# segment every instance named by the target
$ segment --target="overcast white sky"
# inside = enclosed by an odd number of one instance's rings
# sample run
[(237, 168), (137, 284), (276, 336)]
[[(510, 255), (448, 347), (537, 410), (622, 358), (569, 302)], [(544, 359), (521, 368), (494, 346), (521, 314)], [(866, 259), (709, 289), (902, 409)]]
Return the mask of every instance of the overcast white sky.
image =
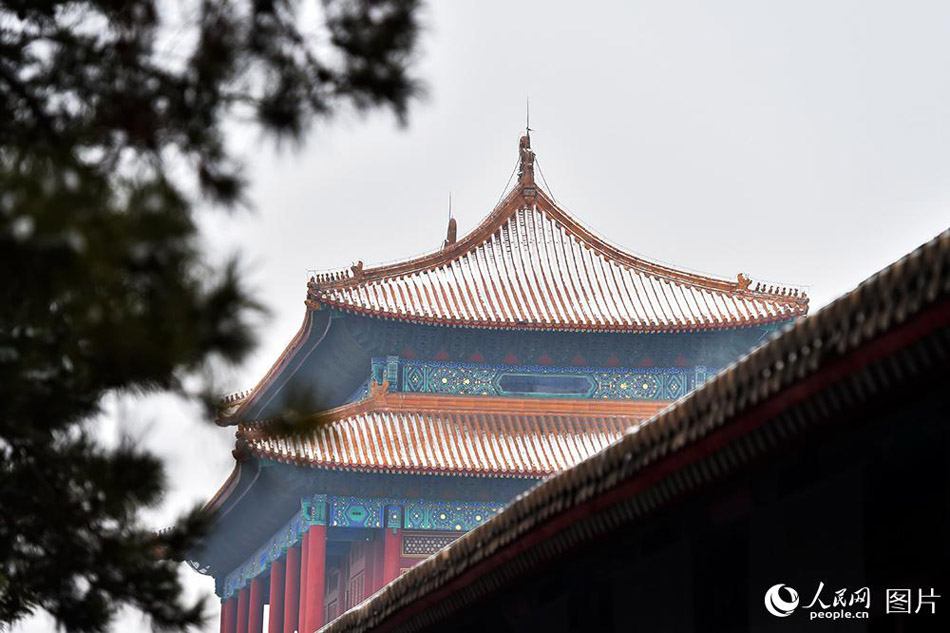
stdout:
[[(530, 94), (533, 145), (554, 196), (581, 221), (628, 250), (660, 261), (731, 278), (741, 271), (755, 278), (807, 286), (813, 311), (950, 225), (950, 2), (801, 0), (795, 2), (658, 0), (596, 3), (468, 0), (432, 3), (425, 12), (426, 31), (418, 73), (429, 85), (429, 99), (414, 105), (409, 127), (398, 130), (391, 116), (347, 117), (319, 126), (300, 151), (277, 151), (254, 133), (238, 130), (234, 142), (248, 159), (255, 213), (233, 216), (210, 214), (205, 223), (215, 257), (240, 248), (258, 297), (272, 312), (256, 353), (227, 380), (229, 390), (252, 386), (280, 353), (302, 322), (307, 270), (394, 260), (437, 247), (444, 237), (450, 190), (461, 236), (493, 208), (511, 172)], [(210, 426), (197, 410), (157, 398), (146, 405), (122, 408), (119, 427), (130, 431), (167, 460), (172, 492), (155, 520), (159, 526), (183, 508), (210, 497), (230, 472), (232, 432)], [(53, 630), (49, 620), (39, 617), (15, 629), (21, 633)], [(115, 631), (146, 630), (139, 616), (127, 615)], [(186, 571), (194, 590), (212, 592), (211, 580)], [(216, 611), (206, 630), (218, 631)]]

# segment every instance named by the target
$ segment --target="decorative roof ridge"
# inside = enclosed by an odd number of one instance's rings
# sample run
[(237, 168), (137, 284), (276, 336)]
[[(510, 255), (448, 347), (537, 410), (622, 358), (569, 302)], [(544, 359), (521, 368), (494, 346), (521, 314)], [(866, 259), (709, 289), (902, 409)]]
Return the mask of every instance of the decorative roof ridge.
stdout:
[(414, 274), (414, 273), (439, 267), (457, 259), (480, 245), (497, 230), (506, 221), (519, 210), (524, 199), (522, 187), (518, 186), (510, 191), (477, 226), (462, 238), (421, 255), (404, 260), (363, 269), (362, 260), (348, 269), (342, 268), (315, 274), (308, 283), (309, 289), (345, 287), (387, 278)]
[(739, 272), (735, 281), (692, 272), (646, 259), (608, 242), (575, 218), (535, 184), (533, 177), (533, 152), (522, 136), (520, 181), (489, 214), (473, 229), (463, 237), (451, 243), (447, 240), (442, 247), (419, 256), (396, 262), (365, 268), (362, 260), (349, 268), (314, 274), (308, 283), (308, 301), (317, 301), (321, 290), (357, 286), (385, 279), (402, 277), (443, 267), (481, 246), (517, 212), (527, 208), (536, 208), (564, 227), (571, 236), (608, 259), (625, 266), (661, 279), (750, 298), (776, 298), (806, 308), (809, 300), (805, 291), (790, 285), (775, 285), (753, 280)]
[(735, 281), (694, 272), (650, 260), (632, 253), (617, 245), (612, 244), (587, 227), (560, 206), (542, 191), (538, 191), (537, 199), (547, 204), (547, 209), (539, 204), (538, 208), (558, 223), (563, 225), (575, 236), (607, 258), (627, 266), (663, 279), (749, 297), (761, 297), (778, 298), (807, 307), (809, 301), (807, 295), (794, 286), (786, 285), (767, 285), (762, 282), (755, 282), (743, 273), (739, 273)]
[[(477, 414), (482, 413), (498, 413), (510, 415), (570, 415), (574, 417), (620, 417), (641, 415), (645, 412), (652, 414), (658, 411), (660, 405), (668, 406), (672, 401), (643, 400), (613, 400), (582, 398), (555, 398), (455, 395), (390, 392), (388, 380), (380, 384), (375, 382), (371, 384), (370, 397), (303, 417), (299, 423), (300, 430), (308, 429), (315, 425), (332, 423), (368, 413), (387, 412), (421, 412)], [(287, 423), (282, 420), (265, 420), (247, 425), (246, 433), (249, 439), (268, 435), (268, 431), (274, 429), (287, 430)]]
[(235, 459), (234, 465), (228, 477), (215, 493), (201, 508), (201, 513), (206, 516), (212, 516), (226, 500), (237, 486), (239, 482), (242, 465), (242, 461)]
[[(258, 396), (265, 387), (270, 384), (280, 371), (284, 369), (299, 347), (307, 341), (314, 323), (314, 311), (313, 306), (308, 306), (302, 323), (297, 332), (265, 374), (258, 381), (253, 388), (246, 389), (226, 396), (219, 401), (215, 423), (219, 426), (229, 426), (256, 402)], [(330, 326), (327, 318), (326, 329)], [(325, 328), (322, 336), (326, 335)]]

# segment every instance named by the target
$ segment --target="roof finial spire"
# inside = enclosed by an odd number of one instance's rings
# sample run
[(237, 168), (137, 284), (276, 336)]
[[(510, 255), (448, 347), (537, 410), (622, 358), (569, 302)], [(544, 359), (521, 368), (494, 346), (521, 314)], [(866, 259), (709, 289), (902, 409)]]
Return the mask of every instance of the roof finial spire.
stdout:
[(530, 127), (530, 97), (526, 95), (526, 135), (530, 140), (530, 131), (532, 131)]

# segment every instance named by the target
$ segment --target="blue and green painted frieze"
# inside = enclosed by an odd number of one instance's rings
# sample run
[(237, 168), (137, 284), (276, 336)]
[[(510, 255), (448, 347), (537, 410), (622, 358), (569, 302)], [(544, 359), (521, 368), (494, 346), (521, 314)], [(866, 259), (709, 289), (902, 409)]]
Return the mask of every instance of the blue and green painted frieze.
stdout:
[(499, 512), (505, 504), (497, 502), (434, 502), (400, 498), (375, 498), (352, 496), (321, 495), (301, 499), (301, 510), (263, 546), (241, 565), (226, 576), (215, 588), (221, 600), (226, 600), (249, 583), (252, 578), (267, 573), (272, 563), (282, 557), (289, 548), (301, 542), (304, 535), (312, 525), (326, 525), (331, 528), (377, 528), (466, 532), (480, 525)]
[(485, 365), (481, 364), (412, 360), (391, 356), (372, 359), (371, 377), (354, 395), (352, 399), (358, 400), (369, 396), (368, 382), (389, 382), (389, 390), (394, 392), (522, 397), (645, 400), (676, 400), (708, 380), (714, 372), (707, 367), (619, 368)]
[(315, 495), (301, 500), (301, 510), (261, 548), (243, 564), (225, 578), (222, 590), (225, 599), (247, 584), (254, 577), (266, 572), (272, 563), (282, 557), (289, 548), (301, 542), (303, 534), (313, 525), (326, 525), (327, 495)]
[[(504, 505), (500, 503), (488, 502), (437, 502), (384, 498), (340, 497), (330, 497), (328, 526), (335, 527), (380, 528), (395, 526), (386, 512), (398, 507), (402, 516), (401, 527), (406, 529), (429, 530), (468, 531), (479, 525), (498, 512)], [(385, 524), (382, 517), (387, 517)]]

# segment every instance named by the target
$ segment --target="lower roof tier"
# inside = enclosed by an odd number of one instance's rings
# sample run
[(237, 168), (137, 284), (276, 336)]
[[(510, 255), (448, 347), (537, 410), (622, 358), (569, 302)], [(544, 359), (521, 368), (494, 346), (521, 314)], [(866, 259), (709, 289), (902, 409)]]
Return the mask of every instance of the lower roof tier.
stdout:
[(243, 429), (242, 436), (248, 450), (259, 457), (295, 464), (333, 469), (382, 472), (430, 473), (496, 477), (542, 477), (569, 467), (598, 452), (666, 407), (669, 401), (615, 401), (465, 396), (446, 396), (388, 393), (388, 383), (374, 384), (370, 398), (311, 417), (290, 434), (278, 423)]

